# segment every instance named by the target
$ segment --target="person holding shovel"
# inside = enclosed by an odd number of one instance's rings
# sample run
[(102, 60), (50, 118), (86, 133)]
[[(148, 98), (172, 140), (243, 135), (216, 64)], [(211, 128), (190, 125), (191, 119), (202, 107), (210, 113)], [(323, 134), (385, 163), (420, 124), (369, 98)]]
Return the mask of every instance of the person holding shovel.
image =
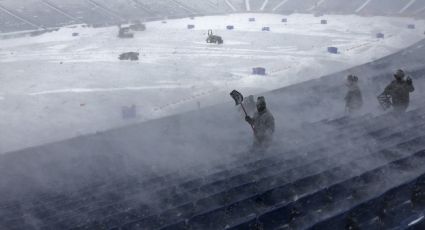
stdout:
[(275, 123), (274, 118), (271, 112), (267, 108), (266, 102), (264, 97), (258, 97), (256, 105), (257, 110), (252, 118), (250, 116), (246, 116), (245, 120), (252, 126), (254, 133), (254, 148), (265, 149), (269, 147), (272, 141), (275, 128)]
[(272, 141), (275, 128), (275, 121), (273, 116), (271, 112), (267, 109), (267, 105), (264, 96), (258, 97), (256, 105), (257, 110), (252, 118), (248, 115), (243, 103), (242, 103), (244, 99), (242, 94), (234, 89), (230, 94), (235, 101), (236, 105), (240, 105), (246, 115), (245, 119), (250, 125), (253, 131), (254, 139), (253, 150), (263, 150), (267, 149), (270, 145)]

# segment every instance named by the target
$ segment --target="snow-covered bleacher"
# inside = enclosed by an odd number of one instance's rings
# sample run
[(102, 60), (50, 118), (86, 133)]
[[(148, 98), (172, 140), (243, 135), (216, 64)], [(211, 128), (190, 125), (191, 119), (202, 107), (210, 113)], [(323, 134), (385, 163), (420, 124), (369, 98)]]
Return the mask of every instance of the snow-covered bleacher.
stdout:
[[(274, 113), (277, 125), (274, 145), (264, 153), (254, 153), (247, 150), (252, 138), (249, 128), (241, 119), (235, 107), (230, 103), (138, 124), (34, 147), (0, 155), (0, 229), (22, 230), (43, 229), (407, 229), (425, 229), (425, 138), (424, 67), (425, 44), (424, 40), (403, 50), (376, 61), (316, 79), (265, 93), (270, 110)], [(242, 0), (209, 0), (202, 4), (195, 0), (35, 0), (22, 1), (2, 0), (0, 4), (0, 31), (7, 32), (59, 26), (76, 23), (119, 23), (125, 20), (170, 18), (247, 11), (247, 2)], [(396, 15), (425, 16), (425, 3), (421, 1), (377, 0), (355, 0), (342, 4), (340, 0), (269, 0), (249, 0), (250, 10), (280, 13), (307, 12), (377, 15)], [(392, 79), (393, 69), (404, 67), (411, 76), (417, 89), (412, 95), (410, 109), (403, 116), (381, 111), (375, 97)], [(344, 80), (347, 75), (353, 73), (359, 76), (367, 110), (353, 116), (346, 116), (343, 111)], [(133, 118), (135, 111), (130, 111)]]
[(36, 29), (40, 27), (55, 27), (70, 24), (80, 23), (95, 24), (116, 24), (132, 20), (151, 20), (155, 19), (187, 17), (195, 15), (208, 15), (250, 11), (255, 12), (294, 13), (318, 13), (381, 15), (425, 17), (425, 1), (377, 0), (356, 0), (350, 1), (328, 0), (321, 1), (311, 0), (210, 0), (203, 1), (187, 0), (119, 0), (115, 1), (107, 0), (32, 0), (23, 1), (5, 0), (0, 2), (0, 13), (12, 19), (1, 20), (0, 31), (16, 31), (26, 29)]
[(23, 21), (27, 24), (31, 24), (35, 25), (39, 27), (52, 27), (65, 25), (70, 23), (71, 21), (63, 15), (41, 3), (37, 0), (17, 1), (6, 0), (1, 2), (1, 6), (9, 11), (9, 13), (19, 20)]
[(408, 1), (392, 1), (378, 0), (375, 0), (371, 1), (363, 8), (361, 12), (364, 14), (371, 15), (383, 14), (388, 15), (398, 15), (401, 10), (410, 2)]
[(346, 13), (352, 12), (350, 13), (357, 12), (357, 14), (362, 7), (365, 2), (365, 0), (359, 0), (345, 1), (331, 0), (327, 0), (322, 3), (320, 7), (322, 9), (326, 9), (326, 12), (333, 13), (348, 12)]
[(21, 21), (15, 18), (7, 13), (3, 11), (0, 11), (0, 30), (2, 33), (13, 32), (13, 31), (26, 30), (36, 29), (36, 28)]

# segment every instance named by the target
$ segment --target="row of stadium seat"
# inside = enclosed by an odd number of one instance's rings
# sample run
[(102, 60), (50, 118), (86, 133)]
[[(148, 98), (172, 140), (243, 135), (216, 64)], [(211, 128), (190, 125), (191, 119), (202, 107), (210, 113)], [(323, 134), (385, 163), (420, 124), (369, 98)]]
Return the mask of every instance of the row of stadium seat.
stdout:
[[(310, 189), (317, 190), (315, 183), (311, 182), (311, 178), (321, 178), (325, 175), (330, 177), (332, 171), (338, 176), (344, 176), (348, 165), (356, 165), (352, 162), (362, 162), (366, 159), (375, 159), (378, 155), (386, 158), (381, 162), (384, 166), (391, 160), (396, 160), (402, 156), (384, 151), (380, 146), (388, 146), (391, 150), (391, 143), (402, 143), (404, 139), (408, 143), (415, 143), (421, 147), (414, 138), (419, 138), (420, 133), (416, 133), (416, 127), (423, 117), (423, 108), (408, 113), (406, 118), (414, 122), (398, 123), (388, 114), (376, 117), (368, 115), (355, 119), (346, 118), (320, 122), (313, 125), (319, 130), (324, 126), (331, 126), (335, 128), (331, 137), (332, 129), (326, 135), (330, 140), (329, 145), (325, 145), (322, 138), (317, 138), (304, 146), (286, 152), (276, 152), (271, 156), (265, 156), (243, 163), (234, 163), (234, 168), (215, 173), (208, 177), (190, 181), (181, 181), (180, 185), (166, 186), (175, 179), (169, 178), (157, 178), (153, 181), (162, 181), (165, 186), (153, 187), (160, 189), (155, 191), (158, 195), (157, 199), (162, 210), (156, 211), (154, 206), (143, 204), (133, 208), (131, 204), (137, 204), (133, 197), (147, 188), (137, 181), (129, 180), (119, 186), (101, 186), (98, 190), (94, 187), (81, 193), (49, 199), (45, 202), (38, 202), (29, 210), (14, 210), (8, 208), (9, 215), (3, 215), (3, 224), (22, 223), (20, 213), (30, 213), (45, 221), (43, 229), (52, 229), (73, 226), (83, 229), (91, 229), (103, 226), (135, 226), (164, 227), (168, 225), (172, 228), (177, 227), (173, 223), (188, 217), (190, 225), (199, 226), (211, 223), (230, 224), (247, 217), (243, 213), (249, 215), (258, 208), (256, 204), (259, 199), (264, 202), (278, 202), (272, 200), (281, 197), (289, 198), (288, 193), (282, 191), (297, 189), (295, 195)], [(353, 143), (364, 143), (363, 147), (357, 148), (346, 146), (332, 149), (332, 143), (343, 142), (348, 139)], [(227, 212), (227, 221), (213, 222), (207, 220)], [(346, 160), (339, 162), (343, 165), (336, 165), (332, 159), (337, 157)], [(231, 216), (228, 209), (234, 210), (239, 217)], [(365, 137), (372, 139), (367, 143), (363, 142)], [(390, 122), (395, 122), (394, 126), (388, 127)], [(361, 154), (362, 149), (368, 150)], [(367, 130), (361, 129), (368, 126)], [(325, 170), (333, 167), (333, 170)], [(18, 230), (20, 225), (16, 225)]]
[[(6, 32), (64, 26), (69, 24), (82, 23), (97, 25), (111, 25), (133, 20), (145, 20), (184, 17), (196, 15), (204, 15), (223, 14), (233, 12), (233, 8), (238, 12), (247, 11), (245, 0), (231, 0), (207, 1), (202, 4), (194, 0), (136, 0), (132, 1), (128, 0), (113, 1), (105, 0), (90, 0), (86, 1), (80, 0), (33, 0), (21, 1), (5, 0), (0, 3), (0, 15), (3, 19), (0, 23), (0, 32)], [(412, 3), (393, 0), (387, 1), (375, 0), (365, 4), (366, 0), (357, 0), (347, 3), (336, 0), (330, 0), (324, 1), (319, 4), (314, 0), (291, 0), (287, 1), (277, 0), (263, 1), (265, 0), (250, 0), (250, 11), (286, 13), (300, 12), (305, 14), (314, 12), (343, 14), (392, 15), (421, 17), (425, 16), (425, 3), (421, 1), (416, 1)]]

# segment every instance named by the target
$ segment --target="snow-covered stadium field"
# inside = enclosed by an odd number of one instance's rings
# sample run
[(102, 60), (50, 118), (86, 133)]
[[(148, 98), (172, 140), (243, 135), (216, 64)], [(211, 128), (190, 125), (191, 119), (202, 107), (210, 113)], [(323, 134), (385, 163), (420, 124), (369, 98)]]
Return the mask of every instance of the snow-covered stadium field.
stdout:
[[(100, 28), (63, 28), (59, 31), (34, 37), (0, 40), (0, 135), (0, 153), (122, 126), (135, 122), (144, 121), (224, 102), (230, 102), (229, 91), (236, 88), (247, 94), (257, 93), (312, 79), (386, 56), (423, 39), (425, 25), (424, 21), (404, 18), (345, 16), (327, 15), (322, 17), (300, 14), (286, 16), (270, 14), (236, 14), (224, 16), (212, 16), (172, 20), (149, 22), (146, 31), (136, 33), (135, 39), (121, 39), (117, 37), (118, 27)], [(137, 109), (137, 118), (129, 120), (122, 119), (121, 107), (135, 105)], [(205, 43), (208, 28), (224, 38), (223, 45)], [(120, 53), (131, 51), (140, 52), (140, 60), (135, 62), (117, 60)], [(267, 68), (267, 76), (251, 76), (251, 68), (259, 66)], [(331, 45), (339, 48), (339, 54), (329, 54), (326, 49)], [(376, 39), (378, 32), (385, 33), (385, 39)], [(261, 32), (263, 26), (270, 26), (271, 32)], [(320, 25), (320, 19), (328, 19), (328, 25)], [(415, 24), (417, 29), (408, 29), (407, 24)], [(234, 25), (235, 30), (226, 30), (226, 25)], [(189, 24), (195, 25), (195, 29), (189, 30), (185, 27)], [(288, 23), (282, 23), (281, 18), (288, 18)], [(78, 38), (70, 35), (75, 32), (79, 33)], [(256, 22), (247, 21), (255, 16)]]

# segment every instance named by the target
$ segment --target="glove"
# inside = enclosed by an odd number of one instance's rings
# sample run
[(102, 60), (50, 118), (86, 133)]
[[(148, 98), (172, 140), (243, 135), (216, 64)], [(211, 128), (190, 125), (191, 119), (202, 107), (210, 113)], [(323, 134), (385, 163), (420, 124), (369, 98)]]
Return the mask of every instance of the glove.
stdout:
[(409, 76), (406, 80), (406, 82), (408, 85), (412, 85), (412, 80)]
[(246, 116), (245, 119), (248, 123), (251, 123), (252, 121), (252, 119), (248, 116)]

